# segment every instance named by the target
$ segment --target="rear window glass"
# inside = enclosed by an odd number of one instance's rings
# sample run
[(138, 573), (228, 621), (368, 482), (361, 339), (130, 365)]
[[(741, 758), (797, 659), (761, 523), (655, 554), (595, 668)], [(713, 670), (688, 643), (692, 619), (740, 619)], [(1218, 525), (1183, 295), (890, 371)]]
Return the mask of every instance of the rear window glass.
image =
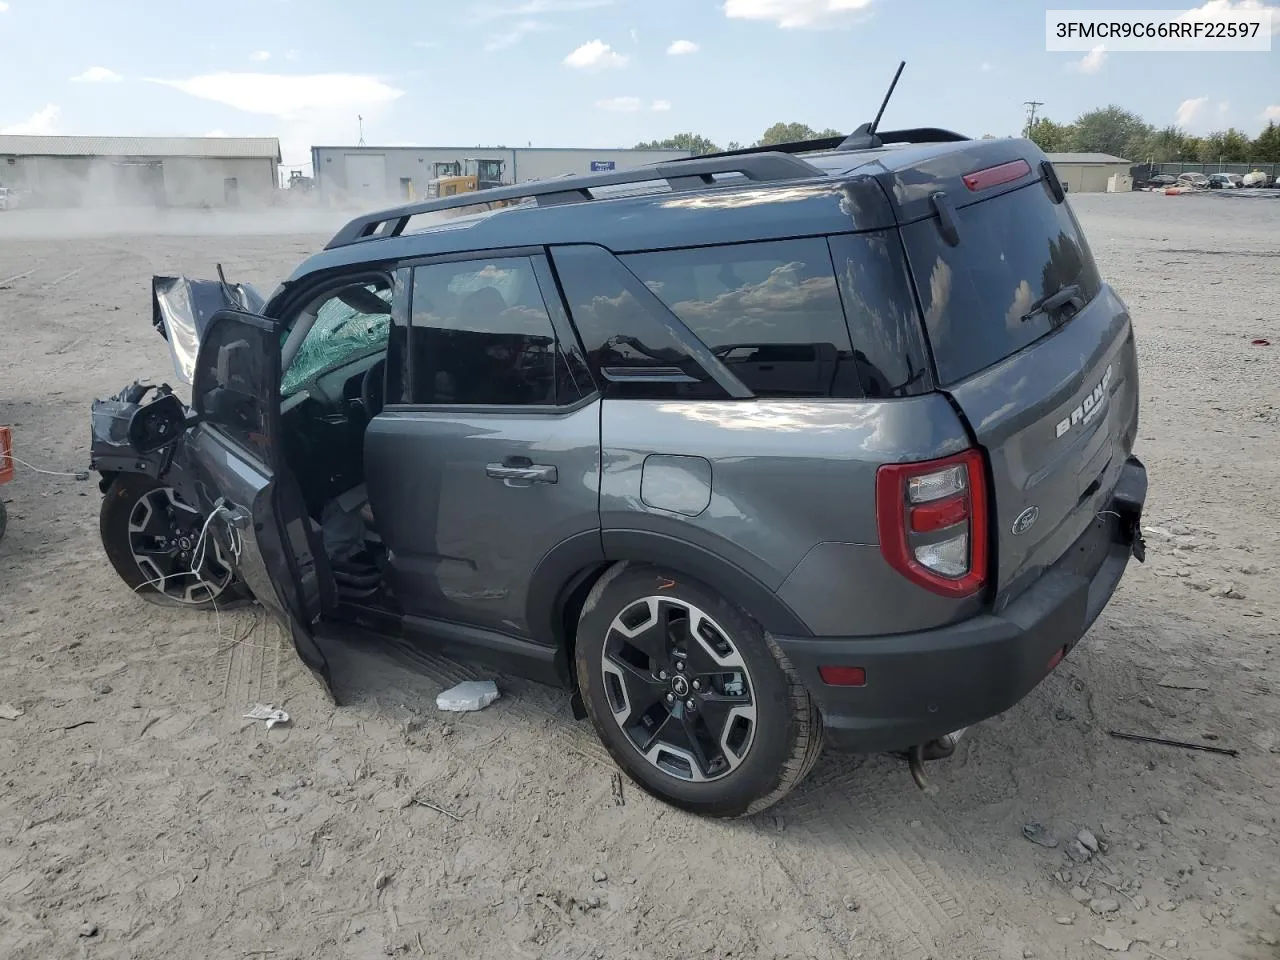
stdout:
[(1090, 250), (1066, 202), (1054, 204), (1042, 185), (1038, 182), (957, 211), (960, 244), (952, 248), (944, 242), (933, 218), (906, 226), (903, 234), (940, 380), (945, 384), (956, 383), (1014, 354), (1049, 333), (1071, 310), (1051, 316), (1035, 310), (1040, 302), (1073, 284), (1078, 287), (1077, 311), (1096, 296), (1101, 281)]
[(831, 256), (825, 239), (818, 238), (655, 252), (621, 257), (625, 265), (758, 397), (858, 397), (862, 394)]

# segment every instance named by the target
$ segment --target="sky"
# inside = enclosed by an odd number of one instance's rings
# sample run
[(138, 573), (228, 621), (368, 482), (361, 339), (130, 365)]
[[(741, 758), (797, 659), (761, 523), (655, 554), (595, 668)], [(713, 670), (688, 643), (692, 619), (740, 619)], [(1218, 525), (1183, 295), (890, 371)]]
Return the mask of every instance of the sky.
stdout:
[[(279, 136), (286, 166), (306, 169), (312, 145), (350, 145), (363, 138), (369, 145), (614, 147), (692, 130), (720, 143), (753, 141), (778, 120), (848, 130), (872, 119), (899, 59), (908, 63), (881, 127), (941, 126), (971, 135), (1018, 135), (1030, 100), (1043, 101), (1039, 115), (1065, 122), (1092, 108), (1117, 103), (1159, 126), (1176, 123), (1195, 135), (1234, 126), (1254, 136), (1270, 118), (1280, 121), (1280, 35), (1267, 53), (1046, 52), (1044, 11), (1073, 5), (1022, 0), (468, 0), (184, 0), (0, 0), (0, 133), (159, 136)], [(1124, 9), (1191, 9), (1205, 0), (1112, 0)], [(1214, 8), (1260, 7), (1269, 0), (1206, 0)], [(1273, 6), (1273, 32), (1280, 33), (1280, 7)]]

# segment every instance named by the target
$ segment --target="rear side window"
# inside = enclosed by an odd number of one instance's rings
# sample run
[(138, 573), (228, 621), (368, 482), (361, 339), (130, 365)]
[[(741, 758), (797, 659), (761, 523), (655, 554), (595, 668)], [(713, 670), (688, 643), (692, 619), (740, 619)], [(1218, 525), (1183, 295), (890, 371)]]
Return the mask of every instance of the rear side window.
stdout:
[[(1040, 182), (964, 208), (957, 212), (959, 244), (953, 248), (944, 242), (934, 219), (911, 223), (902, 230), (940, 380), (951, 385), (981, 371), (1034, 343), (1093, 299), (1102, 283), (1088, 246), (1066, 202), (1053, 204)], [(1044, 300), (1073, 285), (1078, 298), (1061, 309), (1047, 313), (1037, 309)]]
[(863, 397), (827, 240), (820, 238), (665, 251), (624, 256), (620, 259), (752, 393), (759, 397)]
[(864, 393), (869, 398), (884, 398), (917, 395), (933, 389), (927, 352), (902, 246), (896, 231), (878, 232), (828, 237), (845, 313), (854, 342), (854, 361)]
[(552, 257), (572, 320), (584, 344), (587, 364), (605, 396), (617, 399), (671, 399), (696, 400), (728, 398), (729, 393), (713, 372), (716, 360), (650, 291), (606, 249), (588, 244), (553, 248)]

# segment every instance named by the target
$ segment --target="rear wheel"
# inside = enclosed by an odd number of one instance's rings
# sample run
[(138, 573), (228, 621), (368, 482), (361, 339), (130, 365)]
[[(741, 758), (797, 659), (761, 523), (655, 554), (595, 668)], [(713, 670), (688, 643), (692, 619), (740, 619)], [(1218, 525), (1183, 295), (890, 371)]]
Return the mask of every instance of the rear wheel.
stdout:
[(575, 658), (581, 695), (597, 732), (614, 759), (639, 786), (660, 799), (691, 812), (722, 818), (753, 814), (777, 802), (809, 772), (821, 749), (821, 723), (818, 712), (781, 651), (746, 613), (701, 584), (651, 566), (623, 564), (610, 570), (594, 588), (584, 607), (577, 635)]
[(173, 488), (139, 474), (121, 474), (113, 481), (105, 494), (100, 514), (100, 534), (107, 557), (122, 580), (140, 596), (157, 604), (202, 609), (228, 605), (246, 596), (217, 537), (210, 535), (205, 517), (195, 506), (185, 503)]

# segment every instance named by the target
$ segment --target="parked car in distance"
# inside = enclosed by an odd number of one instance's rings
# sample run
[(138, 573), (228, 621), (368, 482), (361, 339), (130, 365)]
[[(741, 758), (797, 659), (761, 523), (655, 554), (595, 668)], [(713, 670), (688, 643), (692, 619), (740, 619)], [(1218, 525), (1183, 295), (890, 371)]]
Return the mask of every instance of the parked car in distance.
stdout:
[(1231, 175), (1223, 173), (1215, 173), (1208, 176), (1208, 184), (1211, 189), (1236, 189), (1238, 185)]
[(1178, 175), (1177, 182), (1182, 185), (1186, 185), (1201, 188), (1207, 188), (1211, 185), (1209, 179), (1205, 174), (1196, 172), (1188, 172)]
[(0, 211), (13, 209), (17, 207), (19, 202), (17, 192), (8, 187), (0, 187)]
[(168, 339), (179, 375), (192, 384), (189, 410), (172, 391), (131, 387), (93, 407), (91, 460), (101, 479), (100, 530), (107, 556), (127, 586), (154, 601), (205, 609), (251, 594), (287, 626), (302, 660), (334, 690), (320, 636), (357, 626), (566, 687), (619, 766), (646, 791), (688, 811), (725, 818), (758, 812), (787, 794), (812, 768), (825, 740), (850, 751), (904, 753), (921, 783), (921, 762), (948, 756), (965, 729), (1018, 703), (1070, 654), (1113, 595), (1131, 558), (1145, 557), (1140, 525), (1148, 478), (1135, 450), (1140, 383), (1130, 311), (1100, 272), (1051, 162), (1029, 139), (974, 140), (933, 128), (875, 135), (862, 128), (849, 137), (703, 156), (631, 170), (493, 188), (481, 200), (519, 203), (417, 227), (416, 217), (477, 206), (478, 193), (424, 201), (355, 218), (265, 300), (233, 282), (154, 278), (151, 320)]

